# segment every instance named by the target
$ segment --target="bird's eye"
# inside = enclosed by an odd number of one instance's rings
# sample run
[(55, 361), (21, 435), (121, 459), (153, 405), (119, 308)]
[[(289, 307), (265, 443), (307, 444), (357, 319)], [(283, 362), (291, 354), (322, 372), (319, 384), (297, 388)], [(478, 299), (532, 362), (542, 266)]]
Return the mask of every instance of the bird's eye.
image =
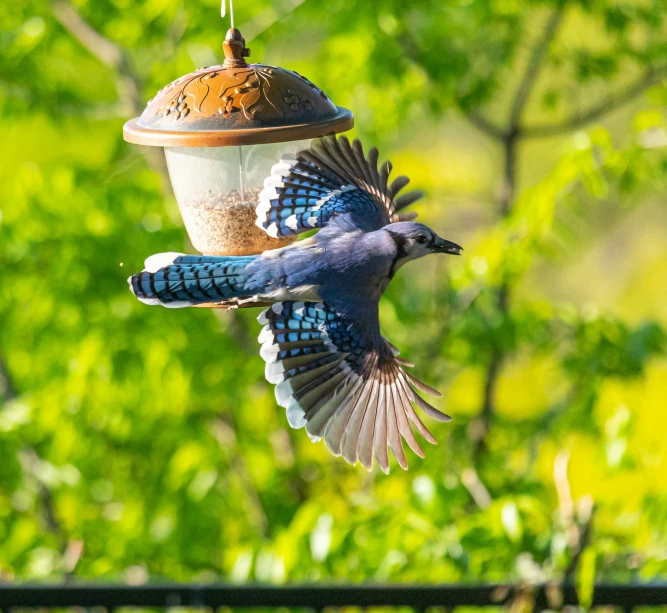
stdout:
[(422, 235), (420, 235), (415, 239), (417, 243), (421, 244), (425, 244), (426, 243), (428, 239), (424, 236)]

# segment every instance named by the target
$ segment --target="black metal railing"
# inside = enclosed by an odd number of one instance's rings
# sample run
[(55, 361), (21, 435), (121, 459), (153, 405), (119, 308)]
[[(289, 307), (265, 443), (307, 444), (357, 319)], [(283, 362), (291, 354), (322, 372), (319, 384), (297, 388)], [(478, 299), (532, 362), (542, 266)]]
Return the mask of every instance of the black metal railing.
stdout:
[[(36, 585), (0, 584), (0, 611), (7, 613), (10, 608), (101, 607), (111, 610), (126, 606), (139, 607), (166, 608), (178, 606), (190, 607), (275, 608), (308, 608), (319, 611), (327, 607), (355, 606), (359, 607), (384, 606), (390, 607), (407, 606), (419, 611), (436, 606), (451, 608), (459, 606), (496, 607), (505, 605), (518, 597), (529, 598), (533, 612), (579, 604), (576, 589), (570, 585), (559, 586), (467, 585), (326, 585), (280, 586), (248, 585), (244, 586), (175, 584), (133, 586), (115, 585)], [(637, 607), (667, 606), (667, 583), (638, 585), (597, 584), (593, 592), (590, 607), (609, 606), (621, 609), (626, 613)]]

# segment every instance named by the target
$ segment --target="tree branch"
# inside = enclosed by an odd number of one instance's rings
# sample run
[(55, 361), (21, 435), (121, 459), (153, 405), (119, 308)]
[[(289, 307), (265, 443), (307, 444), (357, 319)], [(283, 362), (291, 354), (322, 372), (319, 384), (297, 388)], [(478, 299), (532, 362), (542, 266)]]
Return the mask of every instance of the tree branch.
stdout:
[[(472, 124), (492, 138), (505, 143), (514, 139), (521, 134), (520, 123), (523, 112), (532, 92), (543, 65), (543, 61), (550, 45), (561, 25), (566, 1), (562, 1), (549, 18), (544, 28), (544, 33), (533, 49), (524, 73), (514, 96), (510, 111), (509, 125), (506, 131), (476, 111), (465, 111), (465, 116)], [(509, 207), (501, 202), (503, 211), (509, 212)]]
[(245, 504), (249, 521), (253, 524), (260, 535), (266, 537), (269, 524), (268, 517), (254, 483), (252, 475), (247, 467), (242, 453), (238, 451), (237, 427), (234, 412), (227, 412), (224, 419), (220, 416), (214, 420), (215, 428), (214, 434), (221, 447), (228, 451), (227, 461), (228, 465), (227, 477), (237, 479), (246, 497)]
[[(491, 352), (484, 382), (482, 405), (478, 418), (478, 423), (474, 429), (472, 455), (472, 460), (476, 463), (482, 454), (487, 448), (487, 440), (496, 406), (496, 393), (498, 380), (505, 357), (503, 352), (499, 347), (494, 347)], [(517, 133), (510, 133), (503, 142), (503, 187), (499, 202), (500, 217), (504, 219), (509, 216), (516, 193), (516, 155)], [(496, 297), (496, 309), (504, 320), (509, 314), (510, 288), (507, 282), (503, 282), (497, 290)]]
[[(20, 455), (23, 470), (31, 476), (35, 483), (40, 504), (42, 517), (46, 528), (57, 539), (60, 552), (64, 557), (70, 544), (68, 536), (56, 515), (52, 492), (42, 480), (36, 476), (36, 467), (39, 460), (38, 454), (32, 446), (26, 445)], [(0, 353), (0, 398), (4, 403), (18, 398), (18, 392), (3, 356)], [(71, 569), (66, 569), (66, 577), (70, 577), (73, 570), (73, 565)]]
[[(510, 215), (516, 194), (516, 186), (517, 174), (516, 169), (517, 143), (522, 134), (520, 124), (523, 112), (532, 92), (540, 72), (549, 47), (558, 30), (563, 18), (565, 2), (562, 1), (547, 20), (542, 36), (533, 49), (524, 73), (514, 96), (511, 108), (508, 129), (497, 135), (503, 145), (503, 184), (499, 202), (500, 218), (505, 219)], [(501, 349), (493, 347), (486, 371), (484, 383), (482, 405), (472, 439), (473, 444), (472, 453), (473, 462), (477, 462), (482, 453), (487, 449), (487, 440), (495, 411), (497, 383), (505, 357)], [(508, 316), (510, 297), (510, 286), (504, 281), (496, 292), (496, 307), (503, 319)]]
[(581, 128), (587, 124), (595, 121), (624, 105), (630, 102), (649, 88), (659, 83), (667, 77), (667, 65), (659, 67), (650, 67), (637, 79), (625, 87), (592, 106), (588, 109), (559, 123), (528, 126), (521, 130), (522, 137), (529, 138), (552, 136), (565, 134)]
[(507, 137), (507, 133), (500, 127), (477, 111), (464, 111), (464, 115), (467, 120), (476, 127), (483, 132), (494, 139), (503, 142)]
[(53, 13), (56, 18), (87, 50), (104, 64), (111, 67), (118, 69), (123, 61), (123, 53), (119, 47), (100, 34), (81, 18), (71, 5), (63, 1), (56, 0), (53, 4)]
[(238, 28), (243, 32), (247, 42), (259, 36), (280, 20), (285, 19), (287, 13), (292, 12), (307, 0), (288, 0), (281, 6), (268, 8), (258, 12), (250, 19)]
[[(432, 81), (431, 76), (426, 69), (423, 61), (421, 48), (415, 39), (412, 31), (406, 28), (395, 39), (401, 47), (405, 56), (412, 62), (423, 68), (427, 78)], [(472, 124), (487, 135), (496, 140), (502, 141), (505, 137), (505, 133), (503, 129), (477, 111), (461, 109), (465, 118)]]
[(579, 515), (577, 523), (579, 538), (575, 547), (571, 549), (572, 557), (564, 574), (564, 582), (571, 582), (576, 574), (582, 555), (591, 542), (596, 508), (591, 498), (587, 497), (582, 500), (579, 506)]
[[(139, 115), (145, 107), (141, 92), (144, 88), (143, 80), (135, 68), (131, 57), (127, 50), (105, 37), (84, 20), (72, 5), (64, 0), (53, 0), (52, 11), (57, 20), (87, 51), (115, 73), (117, 93), (124, 115)], [(168, 197), (172, 196), (171, 184), (164, 156), (157, 147), (142, 147), (142, 153), (151, 169), (161, 175), (163, 194)], [(175, 29), (173, 36), (182, 36), (184, 27), (179, 20), (179, 27)]]
[(492, 418), (495, 411), (495, 403), (496, 391), (499, 373), (503, 362), (503, 354), (498, 350), (494, 349), (491, 355), (484, 380), (482, 407), (478, 417), (478, 422), (474, 430), (472, 456), (473, 463), (476, 463), (483, 452), (487, 450), (487, 438), (490, 431)]
[[(519, 139), (555, 135), (571, 132), (601, 117), (633, 99), (642, 92), (667, 77), (667, 66), (648, 68), (640, 77), (618, 92), (601, 101), (582, 113), (558, 124), (533, 126), (524, 128), (520, 125), (523, 113), (537, 80), (550, 44), (554, 38), (563, 19), (565, 0), (562, 0), (546, 23), (543, 35), (534, 48), (512, 103), (508, 131), (501, 132), (504, 151), (503, 188), (499, 203), (501, 218), (509, 217), (516, 194), (516, 165), (517, 143)], [(486, 442), (495, 408), (495, 397), (498, 379), (504, 359), (503, 352), (499, 349), (493, 349), (488, 363), (484, 385), (482, 407), (476, 427), (471, 430), (474, 434), (472, 456), (475, 462), (486, 448)], [(505, 318), (508, 314), (510, 295), (510, 287), (504, 282), (497, 291), (497, 311)], [(578, 561), (578, 557), (573, 561), (574, 569)], [(489, 133), (488, 127), (481, 126)], [(585, 543), (578, 550), (584, 549)]]
[(487, 489), (480, 479), (474, 468), (469, 467), (462, 470), (461, 475), (461, 481), (468, 491), (473, 499), (480, 509), (485, 510), (491, 505), (492, 499)]
[(592, 533), (595, 508), (592, 498), (585, 496), (581, 499), (575, 517), (575, 506), (572, 496), (568, 476), (569, 452), (561, 451), (554, 460), (554, 482), (558, 498), (560, 518), (566, 535), (569, 551), (572, 557), (564, 573), (563, 582), (570, 582), (574, 578), (581, 558), (586, 548), (590, 544)]
[(139, 95), (143, 85), (131, 62), (127, 52), (118, 45), (102, 35), (83, 19), (77, 11), (68, 3), (62, 0), (55, 0), (53, 4), (53, 14), (58, 21), (86, 50), (103, 64), (116, 72), (118, 93), (123, 102), (127, 104), (128, 111), (133, 114), (140, 112), (143, 108)]
[(522, 115), (543, 66), (543, 62), (548, 49), (558, 30), (563, 18), (565, 2), (561, 1), (549, 18), (544, 28), (543, 34), (533, 49), (521, 81), (516, 91), (510, 111), (509, 124), (509, 133), (515, 132), (519, 128)]
[(5, 402), (13, 400), (17, 398), (18, 394), (12, 378), (4, 358), (0, 354), (0, 397)]

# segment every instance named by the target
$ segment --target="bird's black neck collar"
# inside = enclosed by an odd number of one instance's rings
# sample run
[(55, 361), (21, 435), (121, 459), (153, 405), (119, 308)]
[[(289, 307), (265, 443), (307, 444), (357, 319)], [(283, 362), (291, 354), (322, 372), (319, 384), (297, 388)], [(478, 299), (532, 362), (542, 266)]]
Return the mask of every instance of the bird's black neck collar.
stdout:
[(401, 261), (408, 256), (407, 247), (407, 239), (401, 236), (388, 232), (396, 245), (396, 254), (392, 262), (389, 274), (389, 279), (393, 278), (399, 267)]

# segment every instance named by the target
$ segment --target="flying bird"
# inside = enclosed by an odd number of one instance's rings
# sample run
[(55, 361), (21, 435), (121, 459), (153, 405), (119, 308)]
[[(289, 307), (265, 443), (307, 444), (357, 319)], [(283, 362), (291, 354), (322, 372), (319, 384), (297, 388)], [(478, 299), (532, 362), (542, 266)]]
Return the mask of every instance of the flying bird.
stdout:
[(285, 408), (290, 426), (305, 429), (312, 441), (323, 440), (330, 451), (353, 465), (358, 461), (370, 471), (374, 455), (382, 471), (389, 473), (388, 447), (402, 468), (408, 469), (402, 438), (419, 457), (425, 457), (412, 428), (433, 445), (437, 442), (418, 416), (413, 405), (435, 420), (447, 421), (451, 418), (426, 402), (417, 392), (437, 396), (441, 394), (406, 371), (413, 365), (400, 357), (396, 348), (380, 334), (379, 301), (394, 275), (404, 264), (432, 253), (459, 255), (463, 248), (442, 238), (425, 225), (411, 221), (417, 215), (398, 213), (421, 197), (421, 192), (397, 193), (407, 185), (408, 177), (399, 177), (389, 184), (390, 161), (378, 166), (378, 152), (374, 147), (365, 156), (360, 142), (328, 136), (294, 156), (283, 156), (265, 181), (257, 209), (257, 225), (273, 237), (293, 236), (318, 228), (317, 234), (282, 248), (247, 256), (200, 256), (171, 253), (153, 255), (145, 261), (145, 270), (127, 280), (134, 294), (144, 303), (172, 307), (211, 305), (233, 307), (269, 306), (258, 316), (263, 328), (259, 336), (267, 381), (276, 384), (275, 393), (278, 404)]

